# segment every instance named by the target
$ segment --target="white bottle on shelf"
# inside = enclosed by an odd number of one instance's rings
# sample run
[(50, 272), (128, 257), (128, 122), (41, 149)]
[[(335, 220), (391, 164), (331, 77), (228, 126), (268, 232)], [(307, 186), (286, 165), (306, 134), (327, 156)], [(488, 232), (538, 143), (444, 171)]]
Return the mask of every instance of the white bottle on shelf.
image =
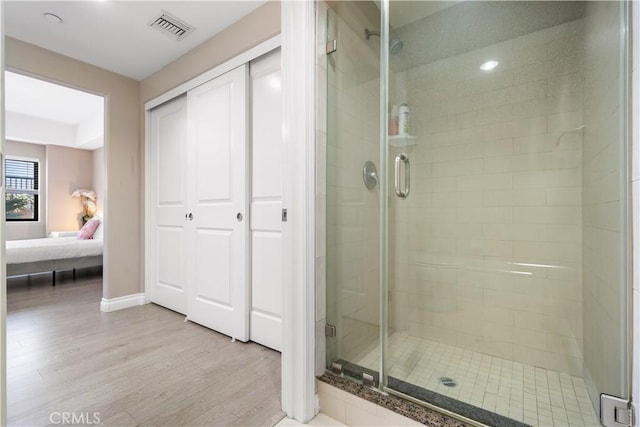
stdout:
[(410, 125), (410, 110), (408, 104), (404, 103), (400, 105), (398, 112), (398, 135), (406, 136), (410, 135), (411, 128)]

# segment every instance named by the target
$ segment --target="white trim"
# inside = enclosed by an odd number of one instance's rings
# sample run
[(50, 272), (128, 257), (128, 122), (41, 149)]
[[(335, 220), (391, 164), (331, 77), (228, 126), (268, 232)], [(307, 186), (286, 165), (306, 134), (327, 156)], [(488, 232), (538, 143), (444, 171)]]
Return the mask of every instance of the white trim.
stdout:
[(152, 180), (150, 174), (151, 170), (151, 109), (146, 109), (144, 115), (144, 187), (143, 191), (144, 195), (144, 212), (143, 216), (144, 230), (144, 247), (143, 252), (144, 274), (144, 291), (147, 301), (153, 300), (152, 289), (151, 283), (153, 283), (152, 278), (155, 280), (154, 270), (156, 265), (155, 261), (155, 257), (148, 253), (149, 249), (154, 247), (154, 240), (152, 237), (153, 229), (152, 225), (155, 221), (155, 212), (151, 207), (151, 197), (150, 192)]
[(5, 160), (10, 160), (25, 161), (34, 162), (40, 164), (40, 158), (11, 155), (7, 154), (5, 157)]
[(101, 312), (111, 312), (128, 308), (147, 304), (149, 302), (146, 297), (144, 293), (139, 293), (110, 299), (102, 298), (100, 305)]
[[(6, 221), (0, 221), (0, 258), (4, 261), (0, 263), (0, 425), (7, 425), (7, 379), (6, 361), (7, 357), (6, 334), (6, 320), (7, 316), (6, 305), (7, 296), (6, 275), (6, 266), (5, 241), (6, 237), (5, 232), (5, 225)], [(4, 174), (5, 129), (4, 85), (4, 73), (0, 73), (0, 160), (2, 175)], [(0, 70), (5, 70), (4, 51), (4, 2), (0, 2), (0, 53)], [(5, 219), (5, 204), (0, 205), (0, 217)], [(0, 188), (0, 198), (4, 200), (4, 184)]]
[(288, 209), (288, 222), (283, 222), (283, 340), (282, 363), (282, 407), (289, 417), (305, 423), (314, 418), (316, 410), (315, 379), (314, 372), (315, 356), (315, 144), (315, 2), (299, 1), (283, 1), (281, 5), (282, 40), (283, 135), (285, 144), (283, 163), (283, 207)]
[(205, 72), (182, 84), (157, 97), (145, 103), (145, 110), (150, 110), (157, 106), (215, 78), (227, 72), (251, 61), (281, 46), (281, 36), (277, 35), (240, 54), (237, 56)]

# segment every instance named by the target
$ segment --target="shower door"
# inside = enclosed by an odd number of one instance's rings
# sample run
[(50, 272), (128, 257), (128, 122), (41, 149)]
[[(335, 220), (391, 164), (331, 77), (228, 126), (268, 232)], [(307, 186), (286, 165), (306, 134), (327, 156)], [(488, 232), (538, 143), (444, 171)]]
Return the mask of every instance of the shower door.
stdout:
[[(629, 81), (628, 2), (533, 1), (446, 1), (329, 1), (327, 19), (327, 218), (326, 260), (327, 306), (327, 367), (387, 391), (486, 425), (600, 426), (601, 394), (630, 398), (629, 309), (631, 289), (629, 267)], [(605, 398), (604, 417), (615, 413)], [(616, 412), (623, 422), (625, 410)]]
[(388, 233), (386, 266), (383, 318), (386, 344), (359, 360), (368, 368), (375, 369), (374, 357), (383, 354), (383, 387), (392, 392), (398, 392), (491, 425), (508, 425), (514, 421), (536, 426), (599, 425), (600, 393), (629, 398), (628, 318), (627, 305), (631, 289), (628, 272), (628, 86), (627, 5), (622, 2), (392, 2), (383, 2), (381, 48), (382, 104), (388, 129), (380, 144), (386, 146), (388, 199), (380, 214)]
[[(335, 43), (335, 51), (327, 55), (327, 199), (326, 278), (327, 322), (335, 328), (335, 336), (327, 338), (327, 366), (340, 365), (337, 369), (361, 379), (360, 359), (370, 356), (375, 371), (379, 371), (380, 358), (370, 353), (378, 347), (380, 336), (380, 276), (379, 201), (380, 185), (375, 164), (379, 169), (380, 111), (380, 65), (378, 36), (367, 40), (364, 32), (366, 28), (379, 28), (380, 12), (373, 2), (331, 2), (326, 16), (327, 40)], [(363, 180), (363, 169), (365, 164), (373, 165), (368, 170), (368, 187)]]

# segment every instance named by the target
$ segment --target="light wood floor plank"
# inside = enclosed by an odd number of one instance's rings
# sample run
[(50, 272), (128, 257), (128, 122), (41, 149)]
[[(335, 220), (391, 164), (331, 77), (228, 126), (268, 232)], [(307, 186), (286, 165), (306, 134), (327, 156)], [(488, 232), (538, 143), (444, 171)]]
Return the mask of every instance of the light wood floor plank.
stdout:
[(8, 421), (11, 426), (34, 426), (51, 424), (49, 417), (52, 412), (72, 412), (91, 415), (98, 411), (103, 426), (182, 426), (275, 425), (284, 415), (280, 408), (280, 354), (254, 343), (231, 342), (230, 338), (190, 322), (184, 322), (184, 316), (152, 304), (109, 313), (99, 312), (102, 281), (95, 271), (79, 272), (75, 281), (69, 273), (58, 274), (56, 288), (50, 285), (50, 275), (15, 278), (8, 281), (7, 349), (8, 379)]

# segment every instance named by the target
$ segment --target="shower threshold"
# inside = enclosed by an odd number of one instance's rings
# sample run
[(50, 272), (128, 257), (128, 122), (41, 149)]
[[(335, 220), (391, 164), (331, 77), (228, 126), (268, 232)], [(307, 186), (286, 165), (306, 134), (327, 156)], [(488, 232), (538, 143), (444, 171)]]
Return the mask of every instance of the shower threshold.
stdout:
[[(403, 394), (489, 425), (497, 425), (485, 417), (488, 413), (516, 421), (527, 425), (544, 427), (557, 426), (600, 426), (588, 395), (582, 378), (520, 363), (445, 344), (435, 342), (396, 331), (389, 336), (390, 357), (387, 363), (388, 387)], [(379, 348), (374, 348), (360, 360), (353, 362), (365, 372), (379, 369)]]

